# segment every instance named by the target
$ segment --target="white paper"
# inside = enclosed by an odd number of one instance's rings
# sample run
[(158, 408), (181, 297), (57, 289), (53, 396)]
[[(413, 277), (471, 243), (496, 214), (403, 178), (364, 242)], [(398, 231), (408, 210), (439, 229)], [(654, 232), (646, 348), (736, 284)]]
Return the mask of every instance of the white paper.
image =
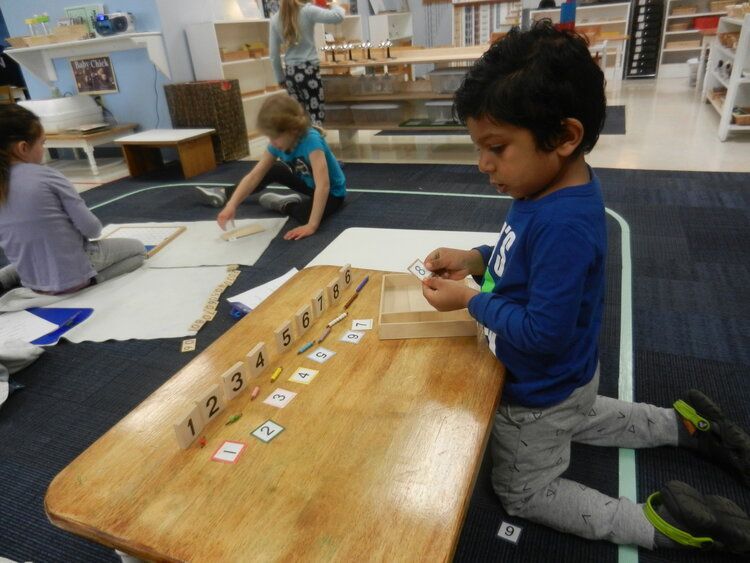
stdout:
[(17, 312), (7, 313), (0, 315), (0, 342), (9, 342), (14, 340), (18, 340), (29, 343), (45, 335), (58, 329), (57, 325), (26, 311), (19, 311)]
[(299, 271), (293, 267), (289, 272), (275, 279), (237, 295), (226, 298), (231, 303), (241, 303), (253, 309), (257, 308), (261, 303)]
[(262, 402), (264, 403), (279, 408), (283, 408), (296, 396), (296, 392), (289, 391), (282, 388), (277, 388)]

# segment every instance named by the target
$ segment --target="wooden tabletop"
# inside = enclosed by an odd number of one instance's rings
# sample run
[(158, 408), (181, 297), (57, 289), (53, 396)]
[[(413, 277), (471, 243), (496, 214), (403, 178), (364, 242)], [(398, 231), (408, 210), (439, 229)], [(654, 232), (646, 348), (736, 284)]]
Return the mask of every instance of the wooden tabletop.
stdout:
[(46, 138), (53, 141), (72, 140), (79, 140), (83, 138), (90, 140), (95, 140), (99, 138), (106, 137), (116, 134), (121, 134), (135, 129), (138, 125), (135, 123), (123, 123), (112, 127), (91, 133), (75, 133), (71, 132), (55, 133), (50, 133), (46, 134)]
[[(342, 294), (345, 300), (366, 274), (371, 278), (349, 309), (349, 317), (335, 326), (323, 345), (337, 354), (321, 366), (296, 353), (298, 346), (321, 334), (326, 323), (340, 313), (343, 301), (325, 312), (286, 354), (277, 354), (273, 330), (293, 315), (338, 274), (338, 267), (318, 266), (304, 269), (169, 380), (54, 478), (45, 497), (45, 509), (54, 525), (147, 559), (209, 561), (249, 560), (272, 561), (451, 560), (495, 413), (504, 371), (485, 345), (474, 337), (379, 341), (376, 332), (382, 272), (353, 269), (353, 284)], [(172, 427), (218, 380), (220, 376), (260, 341), (264, 341), (271, 354), (270, 367), (250, 383), (262, 387), (259, 397), (251, 402), (249, 392), (238, 395), (204, 431), (208, 443), (203, 449), (195, 442), (186, 451), (178, 448)], [(210, 457), (226, 439), (248, 444), (235, 464), (213, 462)], [(371, 319), (376, 323), (359, 344), (340, 342), (352, 319)], [(272, 442), (264, 443), (249, 434), (269, 418), (285, 428)], [(299, 394), (282, 410), (262, 402), (279, 386)], [(297, 367), (315, 368), (320, 372), (308, 386), (287, 381)], [(284, 366), (283, 374), (273, 384), (269, 379), (275, 366)], [(238, 422), (225, 426), (228, 416), (243, 413)]]
[(369, 60), (362, 58), (362, 49), (352, 49), (353, 57), (359, 60), (351, 61), (346, 60), (346, 53), (340, 52), (336, 53), (337, 62), (325, 61), (321, 54), (320, 68), (330, 69), (346, 67), (414, 64), (422, 64), (446, 62), (473, 61), (477, 59), (488, 49), (489, 45), (478, 45), (465, 47), (445, 47), (420, 49), (391, 47), (390, 51), (393, 59), (385, 59), (385, 50), (380, 48), (371, 48), (371, 53), (375, 60)]
[(140, 144), (147, 145), (157, 145), (175, 144), (195, 139), (209, 135), (215, 132), (215, 129), (207, 128), (201, 129), (156, 129), (148, 130), (116, 139), (115, 142), (122, 144), (136, 145)]

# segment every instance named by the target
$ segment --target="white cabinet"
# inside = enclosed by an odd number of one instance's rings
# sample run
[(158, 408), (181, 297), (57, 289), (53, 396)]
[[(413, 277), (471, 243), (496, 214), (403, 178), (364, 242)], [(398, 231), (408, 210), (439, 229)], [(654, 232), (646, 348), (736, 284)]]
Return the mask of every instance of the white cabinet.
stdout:
[[(363, 40), (361, 20), (360, 15), (345, 15), (341, 23), (335, 24), (319, 24), (315, 26), (315, 42), (319, 49), (325, 44), (324, 34), (330, 34), (336, 43), (354, 42), (358, 43)], [(320, 58), (324, 59), (321, 53)]]
[[(239, 80), (245, 118), (248, 132), (251, 136), (255, 134), (258, 111), (265, 98), (281, 91), (276, 81), (268, 54), (269, 32), (269, 19), (227, 20), (194, 24), (187, 27), (186, 32), (196, 80), (210, 80), (235, 79)], [(246, 44), (254, 48), (255, 57), (234, 58), (241, 55)]]
[(717, 18), (726, 14), (726, 6), (728, 2), (721, 0), (666, 0), (665, 22), (663, 27), (659, 71), (659, 75), (663, 77), (671, 77), (688, 76), (689, 69), (686, 63), (688, 59), (699, 57), (702, 47), (701, 27), (710, 27), (710, 18)]
[(373, 44), (378, 44), (386, 40), (390, 40), (394, 43), (407, 44), (411, 43), (413, 33), (412, 16), (410, 12), (400, 12), (398, 13), (387, 13), (376, 15), (370, 15), (368, 20), (369, 24), (370, 40)]
[(736, 49), (732, 49), (720, 43), (718, 39), (712, 44), (703, 90), (704, 98), (716, 109), (720, 116), (719, 127), (719, 137), (723, 142), (731, 132), (750, 132), (750, 125), (740, 125), (732, 122), (732, 112), (735, 107), (750, 108), (750, 14), (746, 14), (743, 19), (722, 17), (719, 22), (718, 33), (740, 33), (736, 45)]

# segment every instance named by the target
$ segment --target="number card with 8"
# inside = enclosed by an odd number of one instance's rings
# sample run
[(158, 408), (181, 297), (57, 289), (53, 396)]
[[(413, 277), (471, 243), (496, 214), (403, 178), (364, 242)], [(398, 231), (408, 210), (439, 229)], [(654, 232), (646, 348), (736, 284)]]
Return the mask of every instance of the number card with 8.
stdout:
[(341, 283), (338, 277), (329, 283), (327, 287), (327, 291), (328, 301), (330, 305), (334, 305), (339, 302), (342, 296), (342, 290)]
[(424, 280), (429, 278), (433, 276), (433, 273), (429, 271), (421, 260), (417, 259), (406, 269), (419, 279)]

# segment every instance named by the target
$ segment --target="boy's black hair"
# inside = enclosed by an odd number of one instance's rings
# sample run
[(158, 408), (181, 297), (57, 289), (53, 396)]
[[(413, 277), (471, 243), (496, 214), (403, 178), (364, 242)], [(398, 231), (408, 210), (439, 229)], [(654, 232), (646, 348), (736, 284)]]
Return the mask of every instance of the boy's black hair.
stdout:
[(485, 117), (497, 122), (504, 122), (530, 130), (540, 150), (551, 151), (560, 143), (564, 118), (575, 118), (582, 123), (585, 133), (575, 154), (587, 153), (595, 146), (604, 123), (606, 112), (605, 80), (602, 72), (592, 58), (586, 39), (575, 33), (555, 29), (549, 20), (540, 20), (526, 33), (514, 28), (503, 38), (492, 45), (469, 69), (454, 97), (453, 114), (464, 124), (468, 118), (478, 119)]

